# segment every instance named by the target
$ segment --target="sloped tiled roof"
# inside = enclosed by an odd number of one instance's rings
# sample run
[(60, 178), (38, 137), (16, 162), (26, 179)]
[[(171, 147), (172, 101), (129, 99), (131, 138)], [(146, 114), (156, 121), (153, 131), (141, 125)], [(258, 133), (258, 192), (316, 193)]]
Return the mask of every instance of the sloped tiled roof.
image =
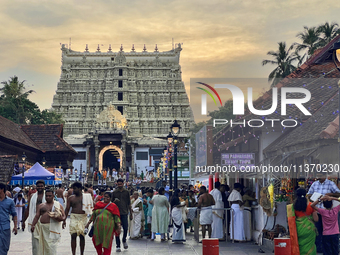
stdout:
[[(264, 151), (267, 152), (272, 152), (286, 147), (317, 140), (324, 139), (334, 139), (338, 134), (338, 130), (330, 130), (328, 126), (339, 126), (339, 122), (334, 124), (335, 120), (339, 121), (337, 110), (338, 110), (338, 103), (339, 98), (338, 94), (337, 94), (324, 104), (322, 108), (311, 116), (307, 121), (287, 134), (282, 136), (267, 147)], [(331, 136), (327, 137), (323, 135), (327, 127), (330, 132)]]
[(62, 136), (63, 124), (49, 124), (47, 125), (22, 125), (21, 128), (39, 147), (43, 152), (52, 151), (72, 151), (76, 153), (74, 149), (67, 143), (63, 140)]
[(62, 138), (63, 125), (58, 124), (42, 125), (19, 125), (1, 116), (0, 117), (0, 137), (22, 144), (43, 152), (52, 151), (73, 151), (76, 155), (76, 151)]
[(13, 122), (8, 119), (1, 116), (0, 117), (0, 136), (18, 143), (31, 147), (35, 149), (40, 150), (40, 149), (30, 138), (20, 127), (19, 125)]
[[(310, 91), (311, 95), (311, 99), (306, 103), (302, 104), (312, 115), (322, 108), (325, 103), (336, 95), (338, 91), (338, 82), (340, 77), (340, 73), (332, 59), (332, 54), (328, 51), (332, 49), (335, 43), (340, 41), (340, 35), (339, 35), (323, 48), (316, 51), (314, 55), (309, 58), (306, 62), (295, 71), (278, 83), (276, 87), (278, 88), (278, 103), (276, 111), (270, 115), (262, 116), (262, 118), (271, 119), (286, 119), (290, 118), (295, 119), (299, 122), (306, 122), (311, 116), (306, 116), (294, 105), (287, 105), (287, 116), (281, 116), (281, 87), (297, 87), (304, 88)], [(272, 88), (266, 92), (253, 103), (255, 108), (261, 110), (270, 109), (272, 105)], [(237, 119), (258, 119), (260, 116), (249, 113), (243, 116), (238, 116)], [(298, 98), (305, 97), (301, 94), (293, 93), (291, 94), (287, 93), (287, 98)], [(222, 133), (226, 132), (226, 129), (230, 129), (230, 126), (226, 126), (225, 129), (214, 135), (214, 139), (219, 139)]]

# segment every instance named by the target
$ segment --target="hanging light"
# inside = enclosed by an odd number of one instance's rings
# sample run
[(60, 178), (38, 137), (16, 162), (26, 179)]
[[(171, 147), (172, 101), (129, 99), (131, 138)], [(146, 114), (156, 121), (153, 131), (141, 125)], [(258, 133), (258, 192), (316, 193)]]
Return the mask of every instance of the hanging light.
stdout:
[(26, 157), (25, 152), (23, 152), (22, 159), (23, 163), (24, 162), (26, 161)]
[(61, 161), (59, 164), (59, 169), (61, 169), (62, 165), (61, 166)]
[(43, 166), (45, 166), (46, 162), (45, 158), (44, 156), (42, 162)]

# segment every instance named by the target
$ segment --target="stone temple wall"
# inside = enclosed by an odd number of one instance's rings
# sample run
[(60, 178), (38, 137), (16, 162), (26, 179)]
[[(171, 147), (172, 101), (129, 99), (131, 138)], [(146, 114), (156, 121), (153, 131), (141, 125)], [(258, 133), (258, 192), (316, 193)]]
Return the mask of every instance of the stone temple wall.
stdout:
[(190, 126), (193, 122), (193, 116), (186, 91), (181, 78), (181, 68), (179, 64), (180, 53), (182, 49), (180, 45), (171, 51), (158, 52), (157, 48), (154, 52), (135, 52), (133, 48), (132, 52), (124, 52), (121, 47), (120, 52), (112, 52), (110, 48), (108, 52), (101, 52), (98, 46), (97, 52), (77, 52), (68, 49), (62, 44), (62, 58), (61, 75), (53, 101), (52, 107), (57, 113), (62, 114), (65, 121), (64, 136), (85, 134), (95, 130), (96, 118), (108, 105), (112, 105), (124, 114), (128, 123), (129, 136), (138, 136), (143, 135), (157, 137), (164, 137), (169, 133), (169, 128), (176, 118), (182, 128), (181, 134), (188, 134)]

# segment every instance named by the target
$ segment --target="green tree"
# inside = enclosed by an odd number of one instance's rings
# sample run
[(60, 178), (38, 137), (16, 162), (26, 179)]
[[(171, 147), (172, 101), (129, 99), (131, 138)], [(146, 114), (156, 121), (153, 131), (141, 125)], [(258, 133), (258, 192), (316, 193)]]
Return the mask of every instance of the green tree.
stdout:
[(319, 26), (318, 29), (318, 30), (322, 36), (322, 38), (320, 41), (320, 46), (324, 46), (326, 45), (338, 35), (340, 34), (340, 29), (338, 23), (332, 22), (331, 25), (328, 21), (324, 24)]
[(28, 96), (35, 91), (31, 90), (26, 91), (25, 86), (25, 81), (19, 81), (18, 76), (13, 76), (7, 81), (0, 82), (4, 86), (0, 88), (0, 115), (4, 117), (9, 119), (18, 124), (52, 124), (63, 123), (61, 116), (52, 111), (45, 110), (41, 112), (37, 104), (29, 100)]
[(314, 54), (315, 50), (320, 47), (321, 43), (321, 36), (320, 38), (321, 33), (320, 28), (316, 27), (310, 27), (304, 26), (304, 31), (297, 34), (297, 37), (303, 42), (301, 43), (295, 43), (297, 52), (299, 53), (306, 50), (307, 52), (307, 57), (308, 57)]
[(299, 59), (295, 52), (292, 51), (295, 45), (291, 45), (288, 49), (285, 42), (280, 42), (278, 43), (279, 47), (278, 51), (270, 51), (266, 54), (274, 58), (274, 60), (263, 60), (262, 62), (262, 66), (269, 64), (275, 65), (276, 67), (269, 75), (268, 80), (271, 84), (271, 87), (273, 87), (278, 83), (280, 79), (284, 78), (290, 74), (292, 72), (296, 70), (296, 67), (292, 64)]
[(2, 116), (6, 117), (19, 124), (25, 124), (30, 113), (27, 111), (27, 107), (30, 107), (27, 97), (35, 91), (31, 90), (25, 91), (25, 81), (19, 81), (18, 76), (13, 76), (7, 81), (0, 82), (4, 86), (0, 90), (1, 95), (0, 98), (0, 105), (2, 109), (0, 111), (3, 115)]

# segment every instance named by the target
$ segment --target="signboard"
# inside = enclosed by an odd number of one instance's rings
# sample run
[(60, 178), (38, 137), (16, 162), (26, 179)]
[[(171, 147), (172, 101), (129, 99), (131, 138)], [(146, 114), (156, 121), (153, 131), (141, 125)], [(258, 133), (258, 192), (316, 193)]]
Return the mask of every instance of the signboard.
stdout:
[(239, 170), (241, 166), (245, 166), (243, 167), (250, 166), (255, 166), (255, 154), (253, 153), (222, 153), (221, 156), (221, 164), (222, 166), (229, 165), (234, 166)]
[(55, 180), (58, 181), (62, 181), (63, 177), (63, 169), (55, 168)]

